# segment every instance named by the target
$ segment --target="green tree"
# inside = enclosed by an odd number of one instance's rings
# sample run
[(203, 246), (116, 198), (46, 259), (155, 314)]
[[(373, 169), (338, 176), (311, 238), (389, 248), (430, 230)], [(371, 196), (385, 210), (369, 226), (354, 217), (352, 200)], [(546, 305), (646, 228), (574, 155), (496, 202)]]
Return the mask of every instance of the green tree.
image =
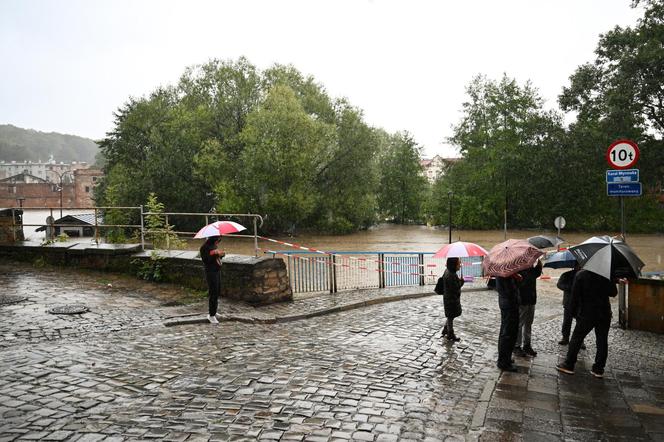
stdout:
[(616, 27), (600, 37), (596, 51), (596, 59), (592, 62), (581, 65), (570, 78), (570, 85), (564, 88), (559, 100), (560, 106), (564, 111), (576, 113), (576, 119), (570, 127), (567, 144), (574, 147), (577, 163), (586, 165), (585, 179), (593, 181), (580, 189), (593, 192), (584, 192), (585, 200), (592, 207), (587, 207), (584, 227), (619, 229), (619, 221), (616, 198), (605, 197), (604, 173), (608, 166), (604, 160), (604, 153), (612, 141), (623, 138), (631, 139), (637, 142), (642, 152), (638, 166), (645, 195), (639, 198), (628, 198), (626, 202), (630, 213), (635, 219), (632, 223), (632, 230), (653, 231), (664, 231), (664, 224), (661, 220), (663, 210), (656, 200), (664, 182), (664, 145), (662, 138), (664, 131), (664, 90), (661, 85), (664, 74), (664, 2), (658, 0), (636, 1), (632, 7), (644, 6), (644, 14), (633, 28)]
[(463, 104), (463, 115), (450, 140), (461, 152), (463, 159), (451, 168), (434, 186), (432, 207), (438, 206), (433, 218), (446, 223), (447, 207), (442, 202), (448, 201), (448, 192), (453, 191), (455, 202), (455, 224), (466, 227), (485, 228), (502, 227), (506, 218), (508, 227), (529, 227), (542, 225), (549, 215), (543, 208), (551, 187), (548, 183), (555, 179), (554, 169), (556, 153), (552, 148), (558, 144), (563, 132), (559, 115), (543, 110), (543, 103), (536, 90), (529, 82), (522, 86), (504, 74), (500, 81), (493, 81), (481, 76), (474, 78), (467, 89), (468, 101)]
[(396, 223), (420, 222), (423, 216), (422, 209), (428, 183), (422, 172), (420, 163), (421, 149), (407, 132), (402, 132), (390, 137), (389, 143), (381, 154), (379, 162), (380, 166), (380, 179), (378, 191), (378, 204), (381, 215), (393, 219)]
[(346, 101), (341, 101), (337, 104), (335, 120), (336, 142), (332, 147), (332, 151), (327, 162), (323, 165), (315, 178), (318, 197), (318, 206), (311, 223), (317, 225), (321, 230), (339, 233), (346, 233), (361, 228), (366, 228), (374, 223), (377, 209), (376, 192), (378, 182), (377, 165), (377, 154), (379, 150), (379, 140), (374, 131), (363, 122), (361, 110), (351, 107)]
[(250, 206), (254, 211), (268, 215), (267, 227), (274, 230), (293, 230), (297, 227), (313, 213), (316, 203), (314, 179), (320, 171), (321, 164), (326, 164), (329, 160), (331, 148), (335, 140), (333, 126), (316, 120), (305, 112), (294, 91), (289, 86), (277, 85), (269, 93), (264, 103), (247, 117), (247, 124), (240, 135), (245, 147), (242, 158), (247, 179), (246, 187), (251, 198)]

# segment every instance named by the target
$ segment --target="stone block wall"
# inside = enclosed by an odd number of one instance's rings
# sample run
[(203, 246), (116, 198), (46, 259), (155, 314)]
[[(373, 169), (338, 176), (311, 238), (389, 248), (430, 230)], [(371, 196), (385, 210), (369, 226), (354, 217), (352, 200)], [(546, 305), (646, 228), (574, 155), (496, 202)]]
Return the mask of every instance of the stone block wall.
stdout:
[[(98, 246), (86, 244), (68, 243), (56, 243), (44, 246), (33, 243), (19, 243), (12, 244), (0, 244), (0, 259), (34, 262), (38, 260), (51, 265), (73, 267), (136, 275), (141, 263), (152, 260), (151, 252), (140, 252), (140, 245), (116, 245), (102, 244)], [(228, 255), (223, 259), (221, 296), (258, 305), (262, 305), (293, 300), (293, 295), (284, 261), (280, 258)], [(207, 290), (202, 263), (196, 252), (162, 252), (158, 261), (161, 266), (164, 281), (199, 290)]]
[(244, 301), (253, 304), (269, 304), (277, 302), (290, 301), (294, 298), (290, 285), (285, 263), (282, 258), (259, 257), (258, 258), (238, 255), (232, 255), (224, 258), (222, 268), (222, 297)]

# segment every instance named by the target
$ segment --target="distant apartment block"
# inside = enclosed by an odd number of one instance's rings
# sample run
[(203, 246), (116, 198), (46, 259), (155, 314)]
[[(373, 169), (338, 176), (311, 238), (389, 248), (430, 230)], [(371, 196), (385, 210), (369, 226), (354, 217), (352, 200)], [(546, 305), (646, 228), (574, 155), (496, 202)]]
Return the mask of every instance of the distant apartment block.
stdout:
[(10, 161), (0, 161), (0, 180), (21, 174), (28, 174), (45, 180), (54, 183), (60, 183), (61, 177), (64, 177), (63, 180), (67, 180), (68, 172), (72, 173), (76, 170), (81, 169), (85, 169), (89, 167), (86, 162), (58, 163), (51, 156), (47, 162), (36, 162), (28, 161), (24, 162)]
[(459, 158), (443, 158), (436, 154), (433, 158), (429, 159), (421, 159), (420, 164), (422, 168), (422, 173), (427, 179), (430, 183), (434, 183), (439, 176), (443, 175), (448, 168), (459, 160)]

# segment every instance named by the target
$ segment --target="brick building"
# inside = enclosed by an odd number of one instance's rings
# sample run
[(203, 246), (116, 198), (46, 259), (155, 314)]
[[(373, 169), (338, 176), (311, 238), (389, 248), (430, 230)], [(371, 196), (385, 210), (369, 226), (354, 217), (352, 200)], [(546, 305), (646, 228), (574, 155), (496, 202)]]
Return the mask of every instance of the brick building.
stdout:
[(62, 208), (86, 208), (94, 206), (93, 195), (94, 187), (103, 174), (100, 169), (75, 169), (72, 174), (73, 178), (64, 179), (61, 188), (59, 183), (53, 183), (39, 177), (24, 173), (0, 180), (0, 207), (51, 208), (59, 208), (62, 197)]

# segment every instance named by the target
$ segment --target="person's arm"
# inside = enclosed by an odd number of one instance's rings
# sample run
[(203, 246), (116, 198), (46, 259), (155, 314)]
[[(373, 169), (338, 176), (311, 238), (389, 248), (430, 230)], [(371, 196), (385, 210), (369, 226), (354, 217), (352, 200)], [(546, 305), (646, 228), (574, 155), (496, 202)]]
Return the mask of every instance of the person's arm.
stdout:
[(561, 274), (557, 283), (557, 288), (563, 291), (568, 291), (571, 289), (572, 277), (572, 271), (568, 271), (562, 274)]
[(210, 256), (217, 256), (224, 257), (226, 254), (224, 250), (218, 249), (214, 249), (210, 250)]
[(534, 275), (534, 279), (535, 279), (541, 276), (543, 271), (543, 268), (541, 260), (540, 262), (539, 260), (537, 266), (535, 266), (533, 271)]

